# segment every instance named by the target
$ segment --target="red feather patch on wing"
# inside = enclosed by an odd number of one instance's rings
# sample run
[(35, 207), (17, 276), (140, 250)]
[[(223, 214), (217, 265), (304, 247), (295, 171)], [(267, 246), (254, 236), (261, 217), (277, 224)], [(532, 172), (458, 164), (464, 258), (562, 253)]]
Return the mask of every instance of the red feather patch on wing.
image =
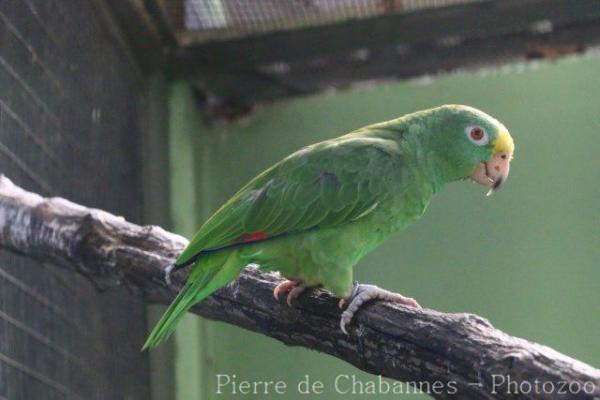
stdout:
[(259, 231), (246, 234), (241, 236), (235, 240), (235, 243), (246, 243), (253, 242), (265, 239), (269, 236), (264, 232)]

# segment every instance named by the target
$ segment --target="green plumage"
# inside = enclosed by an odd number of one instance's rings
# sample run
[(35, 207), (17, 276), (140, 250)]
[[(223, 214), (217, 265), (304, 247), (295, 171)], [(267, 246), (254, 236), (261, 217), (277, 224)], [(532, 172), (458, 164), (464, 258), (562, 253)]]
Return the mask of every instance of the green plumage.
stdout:
[(171, 334), (179, 320), (189, 308), (235, 278), (247, 264), (256, 263), (266, 270), (276, 270), (289, 279), (300, 280), (311, 286), (321, 285), (339, 296), (347, 296), (352, 284), (352, 266), (392, 233), (402, 228), (423, 213), (433, 195), (445, 183), (467, 177), (476, 165), (491, 156), (491, 145), (475, 146), (464, 134), (465, 128), (474, 125), (485, 127), (492, 139), (502, 125), (484, 113), (466, 106), (442, 106), (360, 129), (347, 135), (308, 146), (282, 160), (253, 179), (226, 203), (201, 227), (177, 261), (177, 265), (196, 260), (186, 284), (149, 336), (143, 348), (155, 346)]

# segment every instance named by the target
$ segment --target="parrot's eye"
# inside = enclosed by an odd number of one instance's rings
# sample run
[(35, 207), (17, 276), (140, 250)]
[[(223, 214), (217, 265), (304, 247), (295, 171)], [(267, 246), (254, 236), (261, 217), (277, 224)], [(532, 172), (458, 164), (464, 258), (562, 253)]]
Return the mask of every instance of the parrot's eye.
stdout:
[(471, 126), (466, 129), (466, 132), (469, 139), (474, 143), (478, 145), (484, 145), (488, 143), (489, 139), (486, 131), (484, 128), (477, 126)]

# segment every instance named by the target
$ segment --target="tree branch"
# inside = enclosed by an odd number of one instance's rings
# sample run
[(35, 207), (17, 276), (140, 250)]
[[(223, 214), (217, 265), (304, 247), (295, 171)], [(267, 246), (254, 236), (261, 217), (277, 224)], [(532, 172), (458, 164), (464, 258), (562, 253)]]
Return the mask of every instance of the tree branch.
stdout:
[[(275, 338), (289, 345), (302, 346), (328, 353), (368, 372), (403, 381), (420, 382), (417, 386), (439, 399), (453, 398), (468, 399), (600, 399), (600, 370), (561, 354), (547, 347), (510, 336), (494, 328), (485, 319), (469, 314), (447, 314), (429, 310), (417, 311), (389, 304), (377, 303), (365, 307), (350, 325), (350, 336), (343, 335), (338, 326), (340, 312), (337, 308), (337, 299), (324, 291), (315, 291), (300, 298), (297, 309), (276, 302), (272, 296), (273, 287), (282, 279), (273, 274), (262, 274), (255, 268), (248, 267), (236, 281), (193, 308), (193, 312), (208, 318), (228, 322)], [(172, 262), (187, 243), (185, 239), (155, 226), (138, 226), (106, 212), (81, 206), (60, 198), (45, 198), (17, 187), (6, 177), (0, 175), (0, 244), (10, 250), (83, 273), (100, 286), (132, 283), (141, 288), (149, 301), (166, 304), (170, 302), (183, 282), (187, 272), (175, 274), (172, 286), (167, 286), (163, 279), (163, 269)]]

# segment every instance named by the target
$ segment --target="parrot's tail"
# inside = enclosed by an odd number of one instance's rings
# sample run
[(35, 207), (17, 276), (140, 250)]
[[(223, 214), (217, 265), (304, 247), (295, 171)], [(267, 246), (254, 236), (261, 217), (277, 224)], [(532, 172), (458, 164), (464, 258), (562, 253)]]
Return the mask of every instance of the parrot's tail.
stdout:
[(238, 255), (239, 249), (230, 251), (211, 253), (207, 254), (196, 262), (185, 285), (153, 329), (143, 346), (142, 350), (155, 347), (162, 341), (167, 339), (174, 330), (178, 322), (193, 305), (201, 301), (218, 289), (222, 287), (232, 280), (239, 274), (246, 264)]

